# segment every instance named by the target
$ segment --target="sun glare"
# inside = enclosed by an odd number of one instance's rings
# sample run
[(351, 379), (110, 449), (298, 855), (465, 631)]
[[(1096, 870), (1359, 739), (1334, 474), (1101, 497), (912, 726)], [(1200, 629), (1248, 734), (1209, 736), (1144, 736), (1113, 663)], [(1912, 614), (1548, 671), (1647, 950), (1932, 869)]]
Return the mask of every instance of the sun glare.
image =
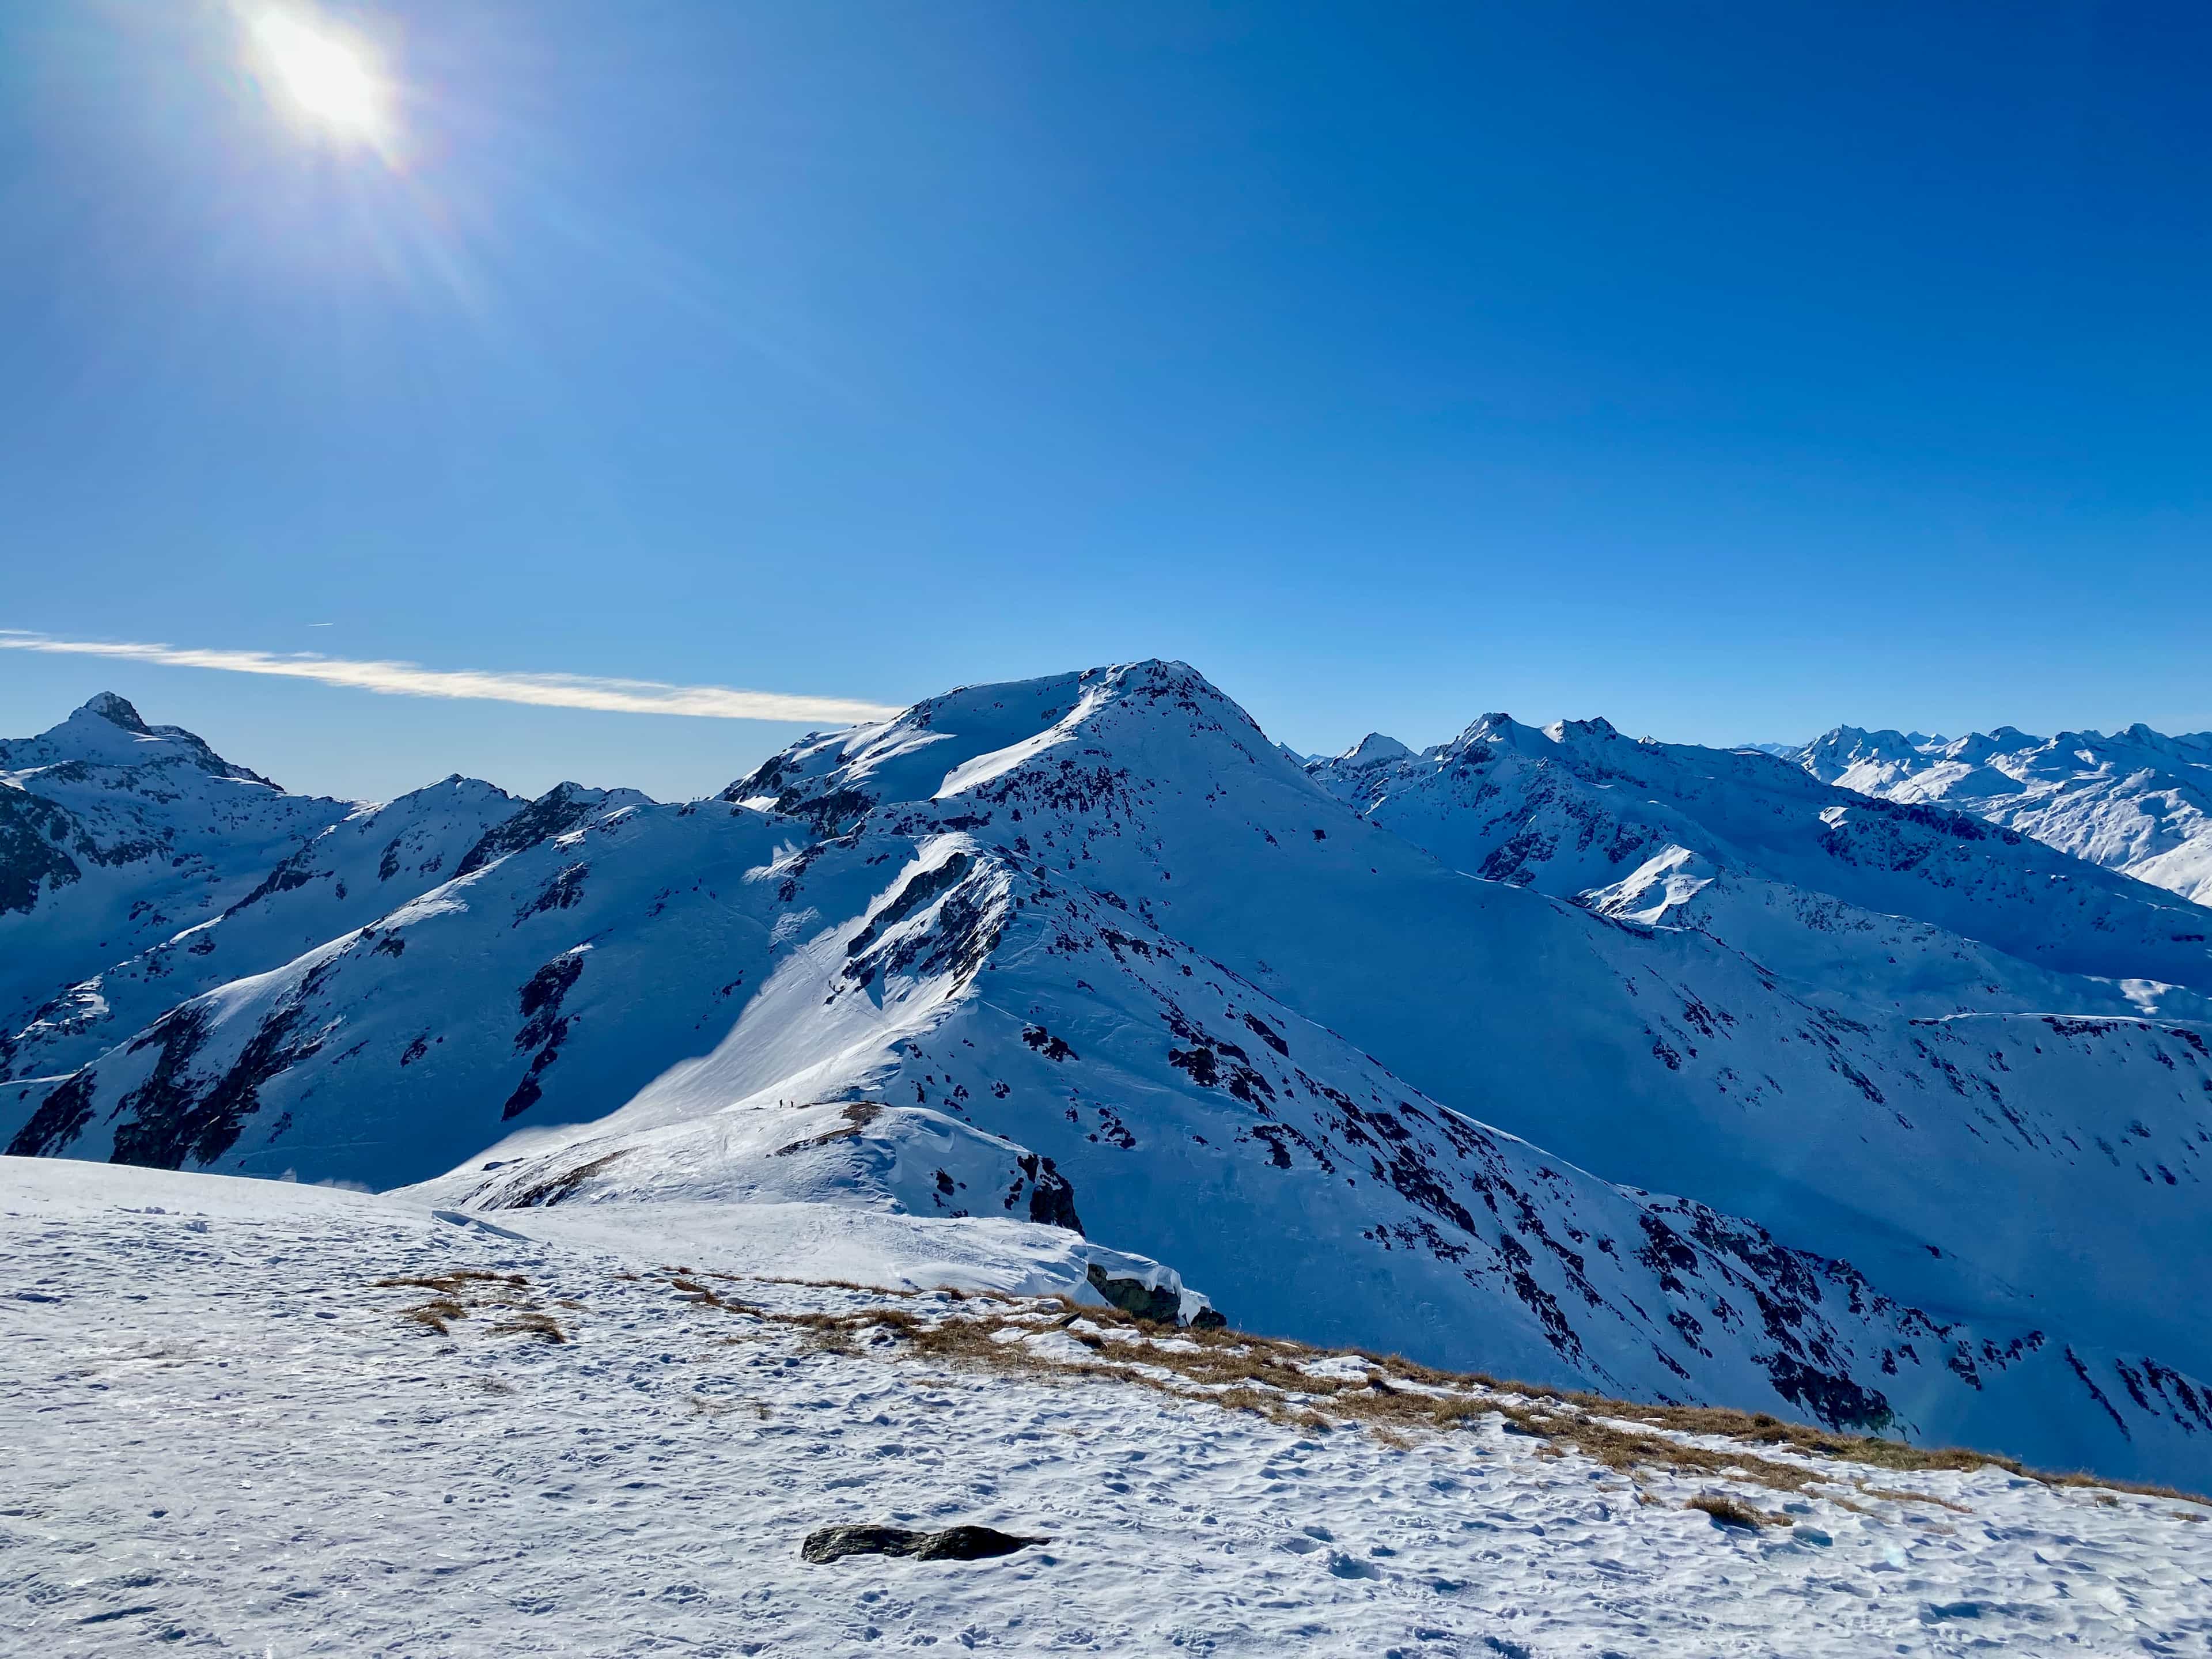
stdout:
[(270, 10), (263, 14), (253, 25), (254, 40), (275, 81), (298, 111), (342, 138), (372, 142), (380, 135), (384, 123), (384, 91), (361, 52), (331, 33), (317, 29), (290, 12)]

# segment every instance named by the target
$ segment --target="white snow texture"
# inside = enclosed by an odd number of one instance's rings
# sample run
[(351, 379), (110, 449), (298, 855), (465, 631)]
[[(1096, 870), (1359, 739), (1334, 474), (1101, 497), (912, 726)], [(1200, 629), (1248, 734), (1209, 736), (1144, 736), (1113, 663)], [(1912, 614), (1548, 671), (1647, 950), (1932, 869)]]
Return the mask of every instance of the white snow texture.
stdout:
[[(2212, 1626), (2212, 1510), (2172, 1499), (2049, 1486), (1992, 1468), (1901, 1474), (1836, 1463), (1794, 1496), (1722, 1477), (1617, 1471), (1510, 1428), (1500, 1413), (1397, 1446), (1354, 1429), (1319, 1431), (1108, 1375), (1146, 1363), (1133, 1332), (1004, 1299), (941, 1234), (1018, 1224), (873, 1216), (842, 1245), (802, 1228), (801, 1263), (890, 1281), (943, 1273), (972, 1292), (963, 1303), (776, 1283), (792, 1261), (779, 1230), (678, 1218), (656, 1207), (533, 1210), (517, 1231), (436, 1219), (417, 1203), (274, 1182), (6, 1158), (0, 1171), (0, 1389), (11, 1433), (0, 1544), (9, 1651), (65, 1656), (200, 1650), (260, 1655), (830, 1654), (871, 1650), (1379, 1656), (1795, 1656), (2203, 1653)], [(964, 1522), (1050, 1540), (992, 1561), (800, 1560), (799, 1541), (817, 1526), (855, 1522), (928, 1529)], [(972, 1316), (982, 1310), (1046, 1364), (1069, 1352), (1066, 1381), (910, 1359), (869, 1316)], [(1689, 1501), (1736, 1497), (1779, 1524), (1724, 1528)], [(833, 1350), (785, 1320), (828, 1316), (860, 1327)], [(1381, 1369), (1349, 1355), (1309, 1370), (1342, 1382)]]

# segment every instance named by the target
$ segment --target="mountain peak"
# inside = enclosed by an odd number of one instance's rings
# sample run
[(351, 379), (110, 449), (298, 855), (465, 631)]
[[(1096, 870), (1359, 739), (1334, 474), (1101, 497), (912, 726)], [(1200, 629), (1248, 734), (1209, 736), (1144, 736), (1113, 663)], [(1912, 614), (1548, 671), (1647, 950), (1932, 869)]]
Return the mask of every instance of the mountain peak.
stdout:
[(1603, 742), (1620, 736), (1618, 730), (1604, 717), (1594, 717), (1588, 720), (1577, 720), (1560, 719), (1542, 728), (1542, 735), (1554, 744), (1561, 744), (1577, 739), (1588, 739)]
[(89, 699), (75, 713), (81, 714), (97, 716), (136, 734), (150, 735), (151, 731), (131, 703), (118, 695), (109, 691), (100, 691)]
[(1401, 742), (1385, 734), (1371, 732), (1335, 758), (1339, 763), (1357, 769), (1410, 757), (1413, 751)]

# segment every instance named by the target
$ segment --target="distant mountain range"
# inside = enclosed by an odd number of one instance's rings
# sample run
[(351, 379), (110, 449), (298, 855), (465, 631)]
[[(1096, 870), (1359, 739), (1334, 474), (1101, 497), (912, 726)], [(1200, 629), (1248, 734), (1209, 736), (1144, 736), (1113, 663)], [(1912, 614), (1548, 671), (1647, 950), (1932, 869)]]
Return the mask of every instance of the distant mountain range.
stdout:
[(1899, 802), (1940, 801), (2202, 903), (2212, 903), (2212, 732), (2167, 736), (2139, 723), (2120, 732), (2067, 732), (2047, 740), (2008, 726), (1955, 739), (1923, 733), (1838, 726), (1807, 745), (1759, 742), (1738, 747), (1791, 761), (1825, 782)]
[(1838, 727), (1808, 746), (1794, 758), (1820, 781), (1899, 802), (1940, 802), (2027, 835), (2054, 848), (2203, 902), (2212, 902), (2212, 732), (2169, 737), (2139, 724), (2109, 736), (2094, 731), (2065, 732), (2045, 740), (2007, 727), (1956, 739)]
[(883, 724), (801, 740), (711, 799), (673, 804), (566, 784), (532, 803), (456, 777), (378, 807), (295, 796), (105, 696), (39, 738), (0, 745), (0, 1140), (10, 1152), (402, 1187), (445, 1206), (826, 1203), (1081, 1232), (1174, 1267), (1243, 1325), (1618, 1395), (1716, 1403), (2203, 1486), (2212, 1471), (2212, 1329), (2197, 1310), (2212, 1239), (2212, 915), (2183, 896), (2201, 738), (1919, 739), (1839, 731), (1787, 756), (1632, 741), (1600, 720), (1532, 728), (1496, 714), (1420, 753), (1378, 734), (1340, 757), (1299, 762), (1193, 669), (1157, 660), (947, 693)]

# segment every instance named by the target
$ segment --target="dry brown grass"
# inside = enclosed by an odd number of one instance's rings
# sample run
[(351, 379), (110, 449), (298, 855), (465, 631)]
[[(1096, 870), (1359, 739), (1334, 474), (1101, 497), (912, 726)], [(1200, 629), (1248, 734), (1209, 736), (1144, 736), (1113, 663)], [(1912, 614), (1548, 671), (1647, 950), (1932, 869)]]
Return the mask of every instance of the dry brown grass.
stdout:
[[(1969, 1471), (1990, 1465), (2051, 1485), (2092, 1486), (2203, 1503), (2189, 1492), (2080, 1474), (2039, 1473), (2007, 1456), (1836, 1432), (1726, 1408), (1640, 1404), (1436, 1370), (1395, 1356), (1359, 1350), (1329, 1350), (1229, 1330), (1167, 1330), (1116, 1309), (1082, 1307), (1060, 1297), (1060, 1317), (1040, 1321), (1041, 1303), (836, 1285), (864, 1295), (965, 1304), (937, 1314), (878, 1305), (847, 1313), (778, 1313), (708, 1291), (689, 1269), (678, 1293), (774, 1325), (807, 1330), (818, 1347), (850, 1355), (862, 1331), (899, 1354), (1045, 1380), (1131, 1382), (1188, 1401), (1205, 1401), (1314, 1432), (1358, 1425), (1394, 1447), (1498, 1419), (1506, 1431), (1539, 1438), (1552, 1455), (1573, 1451), (1626, 1476), (1641, 1470), (1729, 1480), (1794, 1494), (1845, 1484), (1849, 1465), (1895, 1471)], [(1002, 1333), (1030, 1335), (1057, 1326), (1097, 1358), (1081, 1362), (1041, 1356), (1023, 1341), (994, 1340)], [(1349, 1357), (1362, 1360), (1370, 1370), (1364, 1382), (1307, 1376), (1304, 1365)], [(1867, 1496), (1965, 1510), (1947, 1499), (1858, 1485)], [(1828, 1491), (1822, 1494), (1850, 1508), (1863, 1507)]]
[[(2112, 1479), (2081, 1471), (2057, 1472), (2035, 1469), (2008, 1455), (1964, 1448), (1916, 1445), (1903, 1441), (1825, 1430), (1783, 1421), (1766, 1413), (1747, 1413), (1723, 1407), (1644, 1405), (1583, 1394), (1559, 1394), (1553, 1396), (1606, 1414), (1686, 1432), (1723, 1437), (1751, 1443), (1785, 1447), (1809, 1455), (1837, 1458), (1899, 1472), (1929, 1471), (1968, 1472), (1989, 1466), (2050, 1486), (2104, 1489), (2195, 1503), (2209, 1501), (2199, 1495), (2163, 1486)], [(1534, 1395), (1551, 1395), (1551, 1391), (1507, 1385)]]
[(532, 1335), (550, 1343), (563, 1345), (568, 1339), (557, 1322), (550, 1316), (538, 1310), (525, 1310), (490, 1327), (492, 1334), (520, 1334)]
[(518, 1274), (505, 1274), (481, 1270), (464, 1269), (438, 1274), (387, 1277), (372, 1281), (375, 1288), (409, 1288), (429, 1290), (447, 1297), (481, 1292), (495, 1286), (527, 1287), (526, 1277)]
[(402, 1310), (398, 1315), (401, 1318), (422, 1326), (441, 1335), (450, 1334), (450, 1322), (465, 1317), (467, 1310), (461, 1303), (449, 1298), (441, 1298)]
[(697, 1281), (696, 1278), (678, 1274), (666, 1280), (686, 1301), (743, 1313), (758, 1313), (758, 1309), (740, 1299), (726, 1296)]
[[(743, 1304), (717, 1303), (767, 1323), (807, 1331), (821, 1350), (852, 1355), (860, 1332), (882, 1332), (905, 1355), (1042, 1380), (1133, 1382), (1188, 1401), (1201, 1401), (1314, 1432), (1358, 1425), (1397, 1449), (1415, 1444), (1409, 1434), (1448, 1431), (1498, 1416), (1521, 1432), (1552, 1442), (1559, 1453), (1572, 1449), (1621, 1472), (1645, 1467), (1739, 1479), (1789, 1491), (1801, 1491), (1834, 1477), (1739, 1451), (1720, 1453), (1656, 1435), (1627, 1431), (1547, 1399), (1534, 1405), (1509, 1394), (1440, 1396), (1425, 1390), (1463, 1379), (1401, 1363), (1396, 1382), (1374, 1376), (1361, 1383), (1304, 1375), (1297, 1364), (1336, 1356), (1294, 1343), (1218, 1330), (1165, 1332), (1118, 1310), (1068, 1307), (1060, 1320), (1041, 1322), (1028, 1308), (1010, 1316), (993, 1310), (927, 1318), (907, 1310), (877, 1307), (848, 1313), (778, 1313)], [(1109, 1334), (1070, 1332), (1104, 1362), (1074, 1364), (1040, 1355), (1021, 1341), (997, 1340), (1002, 1332), (1026, 1336), (1081, 1320)], [(1147, 1374), (1119, 1361), (1121, 1354), (1168, 1375)], [(1138, 1340), (1109, 1340), (1116, 1326)]]
[(1722, 1526), (1753, 1530), (1764, 1526), (1779, 1527), (1791, 1525), (1791, 1518), (1787, 1514), (1763, 1512), (1726, 1493), (1701, 1493), (1687, 1500), (1685, 1508), (1706, 1514)]
[(487, 1329), (491, 1335), (528, 1335), (550, 1343), (565, 1343), (568, 1339), (556, 1320), (539, 1305), (526, 1275), (463, 1269), (436, 1274), (387, 1277), (373, 1281), (374, 1288), (429, 1290), (436, 1293), (430, 1300), (397, 1310), (398, 1317), (441, 1335), (451, 1336), (453, 1325), (476, 1313), (493, 1313), (499, 1316)]
[[(1358, 1428), (1396, 1449), (1485, 1425), (1540, 1442), (1539, 1455), (1579, 1455), (1623, 1476), (1660, 1474), (1741, 1483), (1778, 1492), (1811, 1493), (1864, 1514), (1852, 1496), (1970, 1511), (1936, 1496), (1868, 1485), (1868, 1471), (1972, 1471), (1989, 1465), (2053, 1486), (2094, 1488), (2102, 1503), (2116, 1490), (2202, 1504), (2207, 1500), (2169, 1488), (2031, 1470), (2011, 1457), (1828, 1431), (1725, 1408), (1637, 1403), (1425, 1367), (1392, 1354), (1324, 1348), (1225, 1329), (1179, 1330), (1146, 1322), (1119, 1309), (941, 1291), (891, 1291), (856, 1283), (751, 1279), (670, 1264), (655, 1273), (616, 1279), (662, 1284), (684, 1304), (732, 1316), (727, 1342), (750, 1342), (780, 1329), (803, 1332), (817, 1349), (851, 1356), (867, 1352), (1064, 1384), (1102, 1381), (1146, 1387), (1187, 1403), (1250, 1413), (1310, 1434)], [(466, 1271), (376, 1280), (380, 1287), (429, 1289), (438, 1295), (398, 1316), (443, 1334), (474, 1310), (496, 1311), (490, 1331), (564, 1343), (568, 1336), (532, 1293), (526, 1275)], [(845, 1311), (776, 1311), (721, 1288), (750, 1282), (836, 1289), (867, 1298), (869, 1305)], [(1724, 1494), (1705, 1493), (1691, 1504), (1729, 1524), (1784, 1524)], [(1060, 1329), (1085, 1352), (1045, 1354), (1020, 1339)], [(1348, 1358), (1360, 1362), (1360, 1377), (1310, 1376), (1307, 1366)], [(714, 1416), (732, 1407), (694, 1395), (692, 1409)], [(1733, 1505), (1754, 1521), (1729, 1521), (1713, 1504)]]

